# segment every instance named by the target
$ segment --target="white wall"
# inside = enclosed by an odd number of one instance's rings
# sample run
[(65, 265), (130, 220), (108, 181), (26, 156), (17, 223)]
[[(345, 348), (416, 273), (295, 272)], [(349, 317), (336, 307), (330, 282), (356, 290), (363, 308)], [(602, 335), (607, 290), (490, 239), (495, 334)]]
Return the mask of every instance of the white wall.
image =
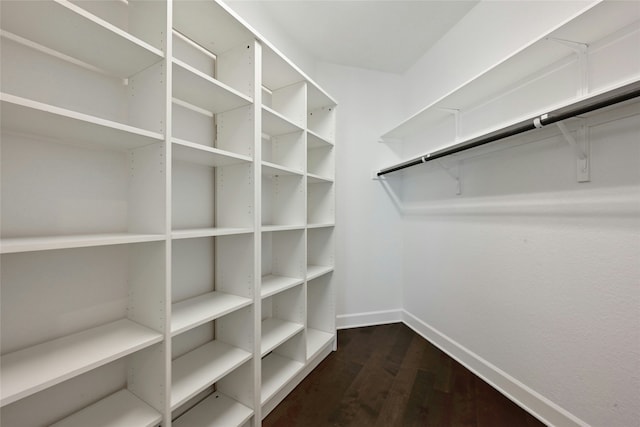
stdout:
[[(588, 121), (591, 144), (591, 183), (576, 183), (575, 155), (556, 129), (511, 139), (488, 149), (481, 149), (462, 156), (462, 196), (455, 195), (455, 181), (433, 163), (404, 172), (402, 191), (397, 192), (404, 206), (404, 290), (403, 305), (408, 323), (551, 424), (623, 427), (640, 424), (640, 192), (640, 110), (637, 106), (595, 116)], [(585, 2), (534, 2), (482, 2), (406, 75), (408, 107), (415, 110), (465, 82), (473, 73), (486, 68), (491, 61), (510, 53), (584, 6)], [(547, 87), (564, 88), (560, 69), (538, 84), (519, 88), (512, 100), (503, 97), (477, 114), (492, 122), (499, 122), (519, 100), (558, 95)], [(592, 82), (598, 87), (619, 76), (618, 68), (630, 58), (638, 68), (640, 32), (636, 32), (625, 49), (607, 51), (592, 68), (608, 64), (607, 77), (594, 72)], [(416, 139), (407, 150), (416, 151), (421, 140)]]
[(402, 231), (400, 215), (382, 187), (370, 179), (372, 172), (387, 156), (380, 158), (377, 140), (389, 122), (399, 121), (403, 113), (400, 96), (402, 79), (396, 75), (330, 64), (319, 64), (318, 81), (338, 102), (336, 159), (337, 192), (336, 227), (336, 273), (338, 300), (337, 310), (339, 327), (353, 326), (399, 320), (402, 300)]

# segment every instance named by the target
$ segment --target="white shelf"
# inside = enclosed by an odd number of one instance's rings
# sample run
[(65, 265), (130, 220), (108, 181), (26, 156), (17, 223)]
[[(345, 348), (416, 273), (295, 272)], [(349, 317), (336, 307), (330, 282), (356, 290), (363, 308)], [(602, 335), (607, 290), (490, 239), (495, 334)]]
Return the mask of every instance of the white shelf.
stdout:
[(216, 291), (182, 301), (172, 305), (171, 334), (173, 336), (239, 309), (252, 303), (251, 299)]
[(312, 359), (326, 346), (333, 341), (335, 335), (331, 333), (311, 328), (307, 328), (307, 359)]
[(303, 283), (304, 281), (303, 279), (287, 277), (275, 275), (267, 275), (262, 277), (261, 286), (261, 298), (266, 298), (280, 292), (290, 288), (294, 287)]
[(269, 107), (263, 106), (262, 109), (262, 131), (267, 134), (273, 136), (288, 134), (294, 132), (301, 131), (303, 129), (279, 113)]
[(249, 163), (253, 160), (250, 157), (215, 148), (174, 138), (172, 140), (172, 155), (174, 159), (210, 167), (217, 167), (245, 163)]
[(312, 149), (314, 148), (331, 147), (335, 144), (322, 136), (313, 131), (309, 129), (307, 131), (308, 138), (307, 139), (308, 148)]
[(2, 406), (13, 402), (95, 368), (162, 341), (162, 334), (126, 319), (114, 322), (8, 354), (1, 357), (0, 371), (2, 380), (1, 399)]
[(332, 183), (335, 181), (331, 178), (325, 177), (314, 174), (308, 173), (307, 176), (307, 181), (309, 184), (326, 183)]
[[(401, 139), (438, 123), (451, 114), (442, 110), (443, 108), (465, 110), (518, 83), (531, 74), (576, 55), (571, 49), (549, 39), (553, 38), (580, 42), (588, 45), (640, 19), (640, 10), (634, 2), (623, 4), (619, 2), (603, 2), (593, 4), (577, 14), (565, 24), (528, 45), (508, 55), (459, 86), (417, 112), (382, 135), (381, 140), (393, 141)], [(552, 106), (539, 106), (543, 108)]]
[[(2, 1), (1, 26), (5, 30), (84, 62), (122, 78), (129, 77), (159, 61), (164, 57), (163, 52), (156, 48), (65, 0), (54, 1)], [(87, 48), (87, 43), (82, 41), (91, 41), (91, 48)]]
[(263, 71), (262, 75), (263, 85), (270, 90), (274, 90), (292, 85), (305, 80), (303, 76), (294, 65), (272, 48), (266, 46), (263, 50)]
[(152, 427), (158, 425), (162, 420), (161, 414), (133, 394), (127, 390), (121, 390), (74, 414), (52, 425), (51, 427), (84, 427), (88, 426), (97, 427), (122, 427), (126, 426), (147, 427)]
[(261, 232), (267, 232), (290, 231), (297, 230), (301, 230), (305, 229), (305, 225), (272, 225), (266, 224), (268, 225), (262, 225)]
[(173, 410), (253, 357), (250, 352), (244, 350), (219, 341), (212, 341), (174, 360), (172, 366), (171, 409)]
[(308, 223), (307, 228), (310, 229), (327, 228), (336, 226), (335, 225), (335, 223), (331, 222), (327, 223), (317, 223), (309, 224)]
[(328, 106), (333, 107), (338, 103), (323, 90), (312, 82), (309, 82), (308, 86), (308, 90), (307, 99), (308, 110), (314, 110), (319, 108)]
[(286, 341), (293, 336), (304, 329), (304, 325), (274, 318), (267, 318), (262, 321), (261, 355), (263, 356)]
[(302, 170), (298, 170), (276, 164), (274, 163), (263, 161), (262, 164), (262, 174), (265, 176), (271, 177), (283, 175), (297, 175), (302, 176), (304, 172)]
[(173, 96), (196, 106), (202, 108), (215, 114), (226, 111), (229, 111), (252, 103), (252, 99), (181, 61), (174, 58), (172, 62), (173, 72)]
[(263, 404), (277, 393), (281, 389), (304, 367), (304, 363), (283, 357), (275, 353), (272, 353), (262, 360), (262, 377), (261, 400)]
[(173, 230), (171, 234), (172, 239), (185, 239), (192, 238), (211, 237), (232, 235), (249, 234), (253, 232), (253, 230), (249, 228), (242, 228), (222, 227), (220, 228), (201, 228), (195, 229)]
[(102, 246), (148, 242), (161, 241), (165, 240), (165, 235), (147, 234), (115, 233), (109, 234), (74, 235), (62, 236), (35, 237), (13, 238), (4, 238), (0, 240), (0, 253), (3, 254), (25, 252), (76, 248)]
[(253, 411), (244, 405), (219, 392), (216, 392), (205, 399), (179, 418), (172, 422), (172, 426), (177, 427), (215, 427), (219, 426), (230, 427), (239, 427), (244, 425), (253, 415)]
[[(1, 92), (0, 96), (2, 113), (1, 118), (2, 128), (15, 132), (44, 136), (66, 142), (82, 143), (87, 146), (102, 146), (115, 149), (129, 149), (161, 142), (165, 139), (161, 134), (85, 114), (72, 111)], [(4, 2), (1, 4), (10, 3), (20, 3), (18, 2)]]
[(308, 281), (329, 273), (335, 270), (333, 266), (326, 266), (308, 265), (307, 268), (307, 279)]

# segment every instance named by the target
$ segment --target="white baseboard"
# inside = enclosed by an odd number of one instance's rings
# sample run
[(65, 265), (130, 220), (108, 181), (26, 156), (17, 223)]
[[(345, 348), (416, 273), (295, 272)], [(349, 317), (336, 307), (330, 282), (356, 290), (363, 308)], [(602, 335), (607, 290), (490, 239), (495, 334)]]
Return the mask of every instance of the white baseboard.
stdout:
[(402, 322), (403, 316), (403, 310), (399, 309), (395, 310), (390, 310), (370, 312), (361, 313), (346, 315), (337, 315), (336, 324), (337, 329), (343, 329), (385, 324)]
[(573, 415), (482, 358), (403, 309), (402, 314), (402, 321), (409, 327), (428, 341), (450, 356), (518, 405), (547, 425), (561, 427), (588, 427), (588, 424)]

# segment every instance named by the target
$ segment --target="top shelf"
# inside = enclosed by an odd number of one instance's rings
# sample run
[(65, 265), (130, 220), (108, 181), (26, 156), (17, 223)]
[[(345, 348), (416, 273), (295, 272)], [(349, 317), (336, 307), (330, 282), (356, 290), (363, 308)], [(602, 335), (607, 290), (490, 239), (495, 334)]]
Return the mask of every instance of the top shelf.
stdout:
[[(162, 59), (164, 55), (162, 51), (133, 36), (125, 31), (95, 16), (81, 8), (65, 0), (55, 0), (51, 1), (1, 1), (1, 25), (3, 29), (26, 39), (69, 56), (119, 77), (126, 78), (139, 72)], [(80, 44), (79, 40), (91, 40), (91, 48), (87, 50), (85, 42)]]
[(174, 0), (173, 5), (173, 25), (175, 29), (207, 50), (216, 54), (221, 54), (253, 38), (253, 34), (244, 26), (233, 15), (217, 2), (212, 1)]
[(640, 10), (634, 2), (604, 2), (588, 6), (563, 24), (524, 47), (507, 56), (479, 74), (425, 107), (381, 136), (381, 143), (401, 139), (437, 124), (453, 113), (446, 109), (465, 110), (518, 83), (531, 74), (575, 55), (574, 51), (568, 47), (551, 39), (568, 40), (589, 45), (640, 19)]

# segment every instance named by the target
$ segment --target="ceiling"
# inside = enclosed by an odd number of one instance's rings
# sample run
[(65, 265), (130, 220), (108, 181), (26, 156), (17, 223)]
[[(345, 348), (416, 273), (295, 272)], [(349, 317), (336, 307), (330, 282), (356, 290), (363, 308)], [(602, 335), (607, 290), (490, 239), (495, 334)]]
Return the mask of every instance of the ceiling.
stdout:
[(393, 1), (369, 0), (261, 0), (262, 6), (281, 30), (317, 59), (321, 61), (393, 73), (402, 73), (412, 65), (474, 6), (479, 0), (417, 0), (411, 1), (397, 0)]

